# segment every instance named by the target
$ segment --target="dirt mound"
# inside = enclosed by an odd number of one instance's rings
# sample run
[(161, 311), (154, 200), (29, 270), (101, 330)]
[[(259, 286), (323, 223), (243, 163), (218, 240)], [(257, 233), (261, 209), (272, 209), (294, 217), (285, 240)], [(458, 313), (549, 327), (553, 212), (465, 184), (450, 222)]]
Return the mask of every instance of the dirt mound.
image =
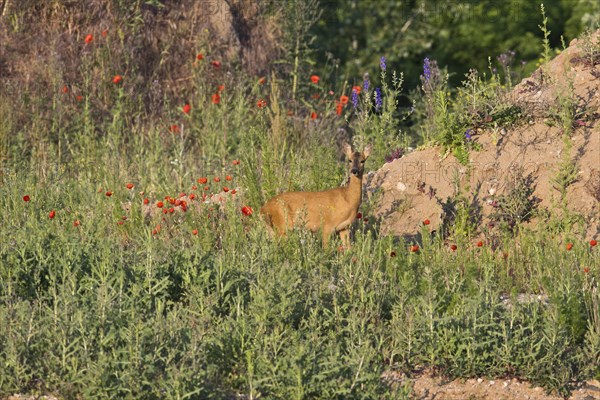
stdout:
[[(541, 387), (537, 387), (514, 378), (494, 380), (484, 379), (465, 379), (447, 380), (435, 375), (428, 371), (423, 372), (414, 377), (410, 378), (392, 371), (386, 371), (382, 377), (388, 383), (408, 383), (412, 390), (412, 398), (423, 400), (463, 400), (467, 399), (478, 400), (509, 400), (514, 399), (537, 400), (560, 400), (566, 398), (561, 396), (547, 394)], [(568, 398), (570, 400), (591, 400), (600, 399), (600, 382), (593, 380), (577, 386)]]
[[(390, 385), (406, 385), (412, 389), (411, 398), (422, 400), (463, 400), (467, 399), (478, 400), (507, 400), (514, 399), (537, 400), (564, 400), (566, 397), (546, 393), (541, 387), (533, 385), (515, 378), (492, 380), (479, 378), (461, 379), (446, 379), (435, 374), (430, 371), (424, 370), (409, 378), (405, 374), (394, 371), (387, 371), (382, 374), (382, 379)], [(574, 388), (568, 400), (593, 400), (600, 399), (600, 383), (596, 379), (579, 384)]]
[[(517, 176), (530, 176), (534, 189), (533, 196), (539, 201), (538, 209), (547, 209), (560, 214), (563, 203), (569, 211), (580, 214), (586, 220), (581, 232), (593, 237), (599, 235), (600, 197), (600, 126), (598, 122), (600, 115), (600, 66), (585, 50), (587, 43), (576, 39), (561, 54), (516, 86), (510, 94), (511, 101), (528, 111), (528, 120), (513, 129), (501, 127), (481, 132), (474, 138), (481, 147), (481, 151), (471, 151), (469, 165), (463, 165), (452, 155), (443, 156), (441, 148), (428, 148), (412, 152), (385, 165), (369, 178), (366, 191), (370, 196), (379, 191), (375, 216), (380, 218), (383, 233), (413, 238), (417, 236), (424, 220), (429, 220), (432, 229), (438, 229), (442, 222), (443, 209), (451, 206), (459, 191), (474, 210), (480, 214), (479, 227), (485, 226), (497, 206), (497, 197), (508, 192)], [(571, 148), (566, 150), (560, 118), (556, 118), (565, 107), (564, 98), (572, 98), (572, 119)], [(574, 164), (564, 200), (558, 184), (561, 168), (565, 171), (565, 158)], [(598, 41), (600, 34), (597, 30), (590, 40)], [(564, 151), (569, 151), (569, 156), (565, 157)]]

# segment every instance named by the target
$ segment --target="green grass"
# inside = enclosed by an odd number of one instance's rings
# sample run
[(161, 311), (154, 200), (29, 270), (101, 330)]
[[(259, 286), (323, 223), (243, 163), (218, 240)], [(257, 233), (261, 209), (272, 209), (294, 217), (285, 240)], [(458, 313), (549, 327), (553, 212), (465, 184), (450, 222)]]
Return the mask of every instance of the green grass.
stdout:
[[(15, 393), (54, 394), (61, 398), (193, 399), (216, 398), (278, 398), (285, 399), (410, 398), (408, 385), (387, 385), (381, 374), (389, 369), (408, 373), (425, 366), (449, 377), (518, 376), (565, 395), (575, 381), (600, 376), (599, 252), (581, 237), (523, 230), (480, 247), (457, 234), (456, 251), (423, 227), (419, 252), (412, 252), (403, 240), (379, 234), (377, 223), (357, 219), (353, 248), (338, 252), (339, 241), (324, 250), (318, 237), (298, 230), (282, 241), (271, 239), (257, 213), (265, 199), (284, 190), (317, 190), (339, 186), (345, 177), (337, 144), (342, 139), (380, 143), (365, 168), (375, 170), (388, 151), (381, 143), (399, 144), (397, 102), (403, 77), (390, 74), (394, 82), (383, 86), (383, 107), (375, 113), (373, 88), (362, 93), (357, 110), (349, 103), (336, 115), (340, 92), (328, 98), (325, 82), (311, 85), (308, 74), (296, 81), (296, 102), (290, 100), (291, 81), (272, 75), (264, 86), (224, 65), (219, 70), (190, 59), (194, 89), (186, 100), (166, 96), (158, 114), (147, 109), (139, 83), (135, 87), (135, 64), (118, 86), (111, 82), (128, 51), (103, 45), (99, 37), (81, 65), (94, 66), (94, 79), (82, 77), (83, 97), (61, 91), (60, 65), (50, 65), (55, 85), (30, 88), (7, 87), (0, 95), (0, 160), (0, 397)], [(195, 194), (188, 211), (170, 210), (166, 195), (177, 199), (181, 193)], [(212, 104), (211, 95), (224, 83), (220, 104)], [(520, 301), (522, 294), (542, 296), (540, 301)], [(153, 212), (148, 216), (142, 199), (147, 198)], [(193, 108), (188, 115), (180, 110), (187, 101)], [(255, 210), (249, 217), (240, 211), (246, 205)], [(209, 202), (211, 194), (227, 199), (222, 202)], [(259, 99), (268, 99), (268, 107), (256, 107)], [(221, 194), (223, 185), (238, 192)], [(567, 239), (575, 244), (571, 251), (565, 249)], [(167, 214), (155, 205), (163, 200)], [(464, 142), (464, 132), (452, 133)], [(14, 103), (26, 105), (15, 112)], [(447, 108), (445, 117), (455, 118)], [(375, 207), (364, 203), (363, 211)]]
[[(98, 167), (84, 167), (70, 173), (58, 171), (44, 181), (32, 171), (22, 170), (5, 173), (1, 199), (3, 245), (0, 251), (0, 356), (5, 364), (0, 376), (1, 395), (25, 391), (89, 398), (223, 398), (243, 393), (248, 398), (397, 398), (404, 390), (387, 387), (380, 375), (387, 369), (408, 371), (424, 364), (452, 377), (516, 375), (563, 393), (572, 381), (599, 374), (591, 359), (598, 356), (598, 317), (592, 315), (600, 302), (597, 290), (598, 258), (596, 249), (580, 242), (569, 252), (559, 240), (527, 233), (509, 241), (499, 251), (460, 242), (455, 253), (438, 240), (426, 241), (418, 253), (410, 253), (407, 244), (390, 237), (378, 237), (369, 229), (358, 229), (352, 250), (340, 253), (335, 246), (322, 250), (318, 238), (300, 231), (280, 243), (270, 240), (256, 212), (248, 218), (239, 211), (244, 200), (227, 202), (222, 208), (208, 205), (143, 221), (139, 191), (152, 186), (152, 182), (139, 183), (131, 192), (124, 185), (130, 181), (142, 182), (145, 178), (109, 169), (111, 155), (98, 150)], [(517, 303), (519, 293), (546, 294), (549, 302)], [(232, 181), (244, 188), (246, 178), (231, 166)], [(125, 214), (120, 204), (134, 198), (134, 208)], [(158, 177), (166, 173), (167, 163), (156, 167)], [(159, 234), (151, 234), (157, 224), (162, 225)], [(57, 210), (54, 219), (47, 217), (51, 209)], [(115, 192), (107, 198), (104, 187)], [(164, 197), (157, 191), (155, 200)]]

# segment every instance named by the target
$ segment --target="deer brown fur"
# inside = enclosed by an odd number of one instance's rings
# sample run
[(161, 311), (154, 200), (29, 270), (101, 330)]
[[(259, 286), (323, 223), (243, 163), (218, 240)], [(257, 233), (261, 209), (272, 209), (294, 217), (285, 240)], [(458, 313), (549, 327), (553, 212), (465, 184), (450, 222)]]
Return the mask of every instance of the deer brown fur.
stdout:
[(272, 198), (261, 208), (260, 212), (274, 232), (279, 235), (285, 235), (287, 231), (296, 227), (303, 227), (314, 232), (321, 230), (323, 246), (326, 246), (330, 237), (333, 233), (338, 232), (345, 246), (349, 246), (349, 229), (357, 214), (362, 198), (362, 181), (364, 169), (364, 164), (373, 148), (369, 145), (361, 152), (354, 152), (349, 144), (344, 144), (344, 150), (349, 162), (349, 169), (351, 173), (349, 183), (345, 186), (318, 192), (285, 192)]

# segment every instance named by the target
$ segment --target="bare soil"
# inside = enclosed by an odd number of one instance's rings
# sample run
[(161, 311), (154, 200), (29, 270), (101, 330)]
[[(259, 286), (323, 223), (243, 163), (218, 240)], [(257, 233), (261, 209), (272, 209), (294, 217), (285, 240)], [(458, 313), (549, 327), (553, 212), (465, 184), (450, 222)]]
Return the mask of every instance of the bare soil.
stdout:
[[(384, 380), (401, 384), (408, 382), (412, 390), (412, 397), (416, 400), (511, 400), (515, 399), (528, 400), (565, 400), (562, 396), (547, 394), (544, 389), (516, 379), (501, 379), (493, 380), (480, 378), (474, 379), (464, 379), (448, 380), (426, 371), (419, 374), (415, 377), (410, 378), (395, 372), (389, 371), (383, 374)], [(600, 382), (595, 380), (580, 384), (573, 390), (569, 400), (593, 400), (600, 399)]]

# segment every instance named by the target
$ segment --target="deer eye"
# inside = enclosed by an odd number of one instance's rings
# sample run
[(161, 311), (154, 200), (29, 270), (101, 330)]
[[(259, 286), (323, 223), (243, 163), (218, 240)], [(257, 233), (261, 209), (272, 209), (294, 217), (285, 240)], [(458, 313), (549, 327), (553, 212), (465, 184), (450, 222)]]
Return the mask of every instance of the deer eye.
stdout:
[(363, 164), (365, 163), (365, 160), (361, 160), (360, 163)]

